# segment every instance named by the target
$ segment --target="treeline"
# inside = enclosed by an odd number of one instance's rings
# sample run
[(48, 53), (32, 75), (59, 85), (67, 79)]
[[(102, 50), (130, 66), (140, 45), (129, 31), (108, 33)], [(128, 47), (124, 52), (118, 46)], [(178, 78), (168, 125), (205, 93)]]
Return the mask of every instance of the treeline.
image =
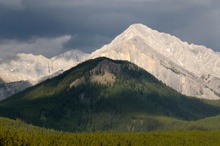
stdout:
[(0, 145), (45, 145), (43, 146), (52, 145), (60, 145), (65, 146), (69, 145), (74, 146), (130, 146), (150, 146), (154, 145), (161, 146), (167, 145), (171, 146), (184, 145), (196, 146), (197, 145), (201, 146), (206, 145), (204, 146), (210, 145), (214, 146), (220, 145), (220, 131), (185, 131), (155, 132), (135, 133), (127, 132), (129, 133), (111, 132), (104, 132), (82, 133), (75, 133), (59, 132), (52, 130), (48, 130), (40, 128), (36, 130), (31, 130), (23, 127), (17, 129), (0, 127)]

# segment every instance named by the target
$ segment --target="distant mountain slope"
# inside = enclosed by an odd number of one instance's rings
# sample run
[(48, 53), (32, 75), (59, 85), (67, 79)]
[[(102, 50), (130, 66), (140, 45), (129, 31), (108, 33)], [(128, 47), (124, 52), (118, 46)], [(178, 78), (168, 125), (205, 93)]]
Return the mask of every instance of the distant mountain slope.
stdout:
[(51, 75), (61, 70), (66, 70), (74, 66), (80, 62), (84, 61), (84, 58), (86, 58), (87, 54), (77, 50), (73, 50), (68, 52), (67, 52), (58, 56), (52, 57), (54, 58), (49, 59), (41, 55), (25, 54), (19, 54), (13, 57), (9, 57), (2, 61), (0, 65), (0, 78), (2, 78), (6, 83), (10, 82), (21, 81), (21, 80), (25, 81), (27, 80), (33, 84), (38, 83), (38, 80), (46, 76)]
[(168, 87), (144, 70), (135, 65), (125, 61), (116, 61), (106, 58), (99, 58), (84, 62), (56, 77), (45, 81), (33, 87), (27, 89), (19, 93), (0, 102), (0, 115), (14, 119), (19, 118), (33, 124), (50, 128), (69, 131), (87, 131), (106, 130), (129, 131), (140, 131), (164, 129), (174, 129), (172, 122), (183, 120), (196, 120), (207, 117), (214, 116), (220, 113), (219, 107), (210, 105), (198, 99), (187, 97)]
[(220, 91), (220, 73), (220, 57), (218, 53), (211, 50), (202, 46), (192, 44), (190, 45), (173, 36), (153, 30), (141, 24), (132, 25), (122, 33), (115, 38), (110, 44), (104, 46), (100, 49), (92, 53), (91, 58), (95, 58), (101, 56), (105, 56), (114, 59), (123, 60), (127, 60), (132, 62), (143, 68), (149, 72), (169, 86), (178, 91), (186, 95), (209, 99), (219, 99)]
[(4, 83), (0, 83), (0, 100), (2, 100), (6, 97), (10, 96), (23, 90), (27, 88), (32, 86), (31, 83), (30, 83), (27, 81), (17, 81), (19, 82)]
[[(28, 82), (34, 85), (48, 78), (50, 78), (57, 75), (83, 61), (87, 58), (87, 54), (77, 50), (72, 50), (58, 56), (49, 59), (41, 55), (37, 55), (37, 56), (30, 54), (19, 54), (15, 56), (6, 58), (5, 60), (1, 60), (0, 65), (0, 78), (2, 78), (3, 79), (5, 83), (9, 83), (11, 84), (15, 82), (19, 82), (20, 83), (24, 82), (25, 84), (24, 85), (20, 84), (23, 87), (30, 87), (25, 85)], [(7, 94), (9, 92), (3, 89), (1, 89), (5, 94), (0, 94), (0, 99), (2, 99), (11, 95), (12, 94)], [(18, 91), (19, 90), (14, 90), (14, 87), (19, 88), (14, 86), (10, 90), (8, 85), (8, 90), (12, 93), (17, 93)], [(24, 88), (20, 88), (21, 89), (26, 89)]]

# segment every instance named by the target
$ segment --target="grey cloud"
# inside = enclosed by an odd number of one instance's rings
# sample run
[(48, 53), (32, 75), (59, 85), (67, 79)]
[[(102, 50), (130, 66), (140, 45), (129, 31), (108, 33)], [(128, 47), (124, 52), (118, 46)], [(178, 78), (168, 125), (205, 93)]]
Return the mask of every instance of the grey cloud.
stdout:
[(82, 35), (76, 35), (74, 36), (68, 41), (64, 43), (63, 44), (63, 48), (65, 48), (67, 50), (73, 49), (77, 49), (82, 48), (80, 49), (84, 52), (90, 53), (90, 50), (94, 50), (98, 48), (102, 47), (103, 44), (106, 44), (110, 42), (111, 40), (107, 37), (105, 37), (97, 35), (86, 36)]
[[(64, 52), (67, 50), (62, 50), (62, 47), (64, 43), (70, 40), (71, 36), (66, 35), (68, 36), (63, 36), (55, 38), (49, 39), (51, 38), (37, 38), (33, 40), (28, 42), (24, 42), (13, 40), (7, 40), (1, 41), (0, 45), (0, 49), (1, 51), (0, 56), (1, 58), (5, 58), (8, 56), (14, 55), (20, 53), (31, 53), (37, 55), (41, 54), (49, 58)], [(16, 53), (14, 54), (10, 53), (12, 52)]]
[[(187, 42), (199, 44), (204, 45), (204, 44), (208, 47), (209, 47), (218, 51), (220, 51), (220, 45), (218, 39), (219, 41), (220, 35), (220, 28), (219, 30), (220, 19), (219, 21), (220, 11), (218, 10), (214, 9), (210, 11), (209, 11), (202, 15), (201, 15), (193, 20), (184, 30), (183, 32), (179, 32), (180, 35), (184, 35), (182, 37), (186, 39)], [(194, 42), (191, 41), (193, 40)]]
[(22, 9), (23, 7), (21, 0), (1, 0), (0, 2), (0, 6), (3, 6), (10, 9)]
[(216, 39), (220, 34), (218, 27), (219, 22), (216, 17), (217, 17), (220, 11), (219, 1), (215, 0), (187, 0), (183, 1), (169, 0), (99, 0), (62, 0), (64, 1), (56, 0), (15, 0), (16, 2), (12, 4), (12, 0), (3, 0), (0, 4), (0, 32), (0, 42), (6, 39), (11, 40), (15, 40), (23, 42), (29, 42), (37, 38), (51, 38), (51, 39), (67, 35), (73, 36), (71, 39), (63, 44), (64, 50), (75, 48), (88, 52), (90, 52), (98, 48), (107, 43), (130, 25), (134, 23), (142, 23), (154, 29), (175, 35), (181, 39), (194, 43), (198, 43), (203, 45), (207, 45), (212, 48), (217, 50), (220, 46), (219, 41)]

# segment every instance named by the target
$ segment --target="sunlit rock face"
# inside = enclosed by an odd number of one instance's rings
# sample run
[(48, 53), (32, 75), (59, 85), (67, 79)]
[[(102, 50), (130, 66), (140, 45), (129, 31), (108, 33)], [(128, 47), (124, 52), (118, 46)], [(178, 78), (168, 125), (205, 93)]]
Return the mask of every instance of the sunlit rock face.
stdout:
[(49, 76), (55, 73), (69, 69), (74, 66), (80, 62), (84, 61), (87, 58), (88, 54), (86, 54), (80, 51), (74, 50), (75, 51), (70, 51), (65, 53), (58, 56), (52, 57), (54, 58), (49, 59), (41, 55), (25, 54), (19, 54), (15, 56), (7, 58), (0, 63), (0, 78), (2, 78), (6, 83), (11, 82), (22, 81), (20, 80), (26, 81), (26, 80), (33, 84), (36, 84), (42, 78), (46, 76)]
[(5, 83), (4, 88), (0, 88), (0, 99), (2, 99), (20, 91), (21, 91), (26, 88), (53, 77), (58, 75), (62, 73), (62, 72), (71, 68), (77, 64), (85, 60), (88, 56), (88, 54), (82, 52), (77, 50), (72, 50), (74, 51), (69, 51), (65, 53), (58, 56), (52, 57), (54, 58), (49, 59), (41, 55), (25, 54), (19, 54), (15, 56), (11, 57), (7, 57), (5, 60), (1, 60), (0, 63), (0, 77)]
[(104, 46), (100, 49), (92, 53), (91, 58), (94, 58), (100, 56), (105, 56), (114, 59), (123, 60), (127, 60), (136, 64), (141, 67), (145, 69), (159, 79), (169, 86), (178, 91), (186, 95), (199, 97), (200, 98), (215, 99), (219, 99), (220, 89), (220, 57), (217, 52), (215, 52), (203, 46), (200, 46), (183, 42), (179, 39), (173, 36), (153, 30), (141, 24), (134, 24), (117, 37), (109, 44)]

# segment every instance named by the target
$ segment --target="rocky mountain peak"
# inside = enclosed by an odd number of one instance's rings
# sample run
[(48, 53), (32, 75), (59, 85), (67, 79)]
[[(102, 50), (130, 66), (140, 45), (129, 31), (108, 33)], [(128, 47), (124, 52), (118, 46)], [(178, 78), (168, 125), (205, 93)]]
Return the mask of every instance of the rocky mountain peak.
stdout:
[(149, 34), (152, 33), (157, 32), (157, 31), (150, 28), (145, 25), (144, 25), (140, 23), (135, 23), (137, 24), (133, 24), (129, 26), (127, 30), (136, 31), (143, 33), (144, 32)]
[[(196, 96), (202, 98), (215, 99), (219, 99), (220, 89), (213, 86), (220, 85), (220, 75), (217, 73), (220, 72), (220, 59), (219, 54), (203, 46), (196, 45), (181, 41), (180, 39), (174, 36), (164, 33), (153, 30), (141, 24), (132, 25), (122, 33), (115, 38), (110, 44), (104, 46), (100, 49), (92, 53), (91, 57), (95, 58), (99, 56), (105, 56), (113, 59), (126, 60), (134, 63), (143, 68), (165, 83), (169, 86), (182, 93), (191, 96)], [(210, 75), (210, 79), (208, 82), (201, 77), (206, 75)]]
[(68, 51), (64, 53), (59, 55), (52, 58), (50, 59), (53, 60), (62, 59), (71, 60), (75, 59), (77, 61), (81, 61), (81, 59), (86, 57), (89, 55), (79, 50), (71, 50), (69, 51)]

